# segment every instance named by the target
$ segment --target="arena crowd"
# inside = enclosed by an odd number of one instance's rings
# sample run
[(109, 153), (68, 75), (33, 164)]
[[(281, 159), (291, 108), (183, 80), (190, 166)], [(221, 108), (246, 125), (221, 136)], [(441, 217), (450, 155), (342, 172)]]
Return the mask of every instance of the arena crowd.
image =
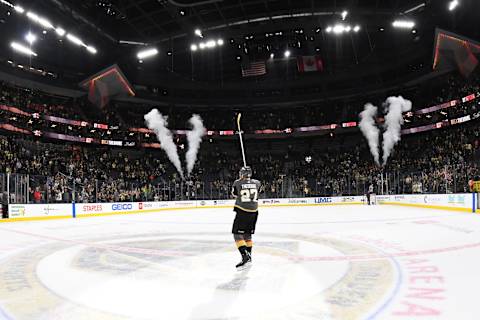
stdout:
[[(160, 149), (125, 148), (68, 143), (2, 130), (0, 142), (0, 173), (2, 177), (2, 200), (9, 196), (11, 202), (70, 202), (73, 192), (78, 202), (169, 200), (180, 199), (212, 199), (229, 197), (230, 187), (237, 176), (242, 161), (236, 137), (228, 139), (205, 138), (193, 174), (183, 181)], [(364, 194), (369, 185), (374, 184), (376, 193), (455, 192), (468, 192), (468, 181), (479, 175), (480, 145), (479, 119), (475, 119), (465, 124), (404, 136), (385, 168), (375, 167), (365, 140), (358, 130), (340, 135), (333, 131), (324, 135), (268, 140), (250, 138), (246, 140), (248, 162), (253, 167), (255, 177), (264, 183), (263, 197), (354, 195)], [(109, 130), (68, 125), (0, 109), (1, 123), (29, 130), (48, 130), (63, 134), (128, 140), (156, 143), (155, 135), (128, 131), (132, 127), (144, 127), (142, 115), (152, 107), (139, 105), (134, 108), (126, 108), (124, 103), (113, 102), (103, 109), (97, 109), (84, 98), (77, 99), (53, 96), (34, 90), (16, 87), (1, 83), (1, 104), (29, 113), (35, 113), (75, 120), (109, 124)], [(283, 110), (247, 114), (245, 123), (246, 133), (261, 129), (282, 129), (294, 127), (356, 121), (364, 103), (350, 102), (336, 102), (336, 107), (306, 106), (288, 113)], [(436, 105), (480, 91), (478, 75), (467, 81), (451, 75), (439, 86), (431, 89), (438, 93), (429, 99), (416, 97), (424, 104), (416, 108)], [(405, 127), (414, 127), (479, 112), (476, 100), (426, 115), (408, 115)], [(219, 130), (231, 129), (236, 110), (220, 111), (207, 110), (200, 112), (208, 129)], [(168, 115), (172, 128), (183, 128), (192, 111), (174, 112), (170, 109), (161, 111)], [(27, 186), (26, 190), (6, 195), (5, 174), (13, 174)], [(184, 137), (175, 137), (184, 159)]]

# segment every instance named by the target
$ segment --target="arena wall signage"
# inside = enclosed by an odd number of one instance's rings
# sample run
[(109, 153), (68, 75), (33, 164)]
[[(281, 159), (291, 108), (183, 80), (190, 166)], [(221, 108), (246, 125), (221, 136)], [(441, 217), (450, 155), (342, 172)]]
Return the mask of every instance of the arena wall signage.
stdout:
[[(94, 144), (99, 144), (124, 147), (134, 147), (138, 144), (132, 141), (103, 140), (95, 138), (61, 134), (51, 132), (36, 130), (32, 131), (6, 124), (2, 124), (0, 128), (9, 131), (38, 136), (43, 136), (54, 139), (75, 142)], [(73, 120), (36, 113), (29, 113), (12, 106), (0, 105), (0, 109), (9, 112), (36, 119), (43, 119), (48, 121), (71, 125), (79, 127), (91, 127), (104, 130), (115, 130), (120, 127), (106, 124), (96, 123), (92, 123), (85, 121)], [(259, 135), (285, 134), (315, 132), (329, 130), (333, 130), (338, 127), (347, 128), (359, 126), (356, 122), (347, 122), (339, 124), (332, 124), (295, 128), (288, 128), (281, 130), (275, 130), (267, 129), (254, 131), (254, 134)], [(478, 112), (471, 115), (467, 115), (454, 119), (445, 120), (441, 122), (431, 124), (402, 130), (402, 134), (410, 134), (423, 132), (442, 128), (467, 122), (479, 118)], [(457, 99), (431, 107), (421, 109), (407, 114), (414, 115), (422, 115), (453, 107), (476, 100), (480, 97), (480, 93), (472, 93), (460, 99)], [(234, 136), (235, 132), (231, 130), (219, 131), (207, 130), (207, 136)], [(152, 131), (146, 128), (129, 128), (129, 132), (152, 133)], [(159, 144), (142, 143), (142, 146), (146, 148), (160, 148)], [(174, 132), (181, 135), (185, 134), (185, 130), (178, 130)]]
[[(75, 211), (75, 217), (146, 213), (167, 210), (208, 209), (223, 208), (228, 209), (233, 207), (234, 200), (218, 199), (220, 200), (200, 200), (178, 201), (144, 202), (104, 203), (76, 203), (74, 211), (72, 203), (52, 204), (13, 204), (9, 205), (8, 215), (10, 220), (32, 220), (62, 218), (72, 218)], [(410, 194), (408, 195), (382, 195), (376, 196), (378, 204), (407, 206), (468, 212), (475, 212), (476, 208), (477, 194)], [(265, 199), (259, 199), (259, 207), (306, 206), (354, 205), (365, 204), (365, 196), (343, 196), (341, 197), (321, 197), (299, 198)]]
[(36, 217), (41, 218), (47, 219), (52, 218), (72, 218), (72, 204), (63, 204), (13, 204), (9, 205), (8, 214), (9, 218), (14, 219), (19, 219)]
[(418, 194), (377, 196), (377, 200), (379, 204), (386, 204), (419, 207), (437, 209), (446, 209), (455, 211), (474, 212), (476, 211), (476, 202), (477, 194), (466, 193), (464, 194)]

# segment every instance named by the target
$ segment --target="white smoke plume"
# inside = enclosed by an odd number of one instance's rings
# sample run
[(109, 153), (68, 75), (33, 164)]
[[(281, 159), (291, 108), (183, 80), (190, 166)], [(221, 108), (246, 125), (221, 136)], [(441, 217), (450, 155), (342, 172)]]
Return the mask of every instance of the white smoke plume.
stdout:
[(404, 121), (402, 113), (410, 111), (412, 107), (412, 102), (403, 98), (404, 97), (398, 96), (400, 97), (390, 97), (386, 100), (387, 106), (386, 114), (385, 119), (385, 131), (383, 134), (383, 165), (385, 165), (395, 145), (400, 141), (401, 137), (401, 126), (403, 125)]
[(161, 147), (166, 153), (168, 157), (175, 167), (183, 180), (184, 176), (183, 171), (179, 157), (177, 147), (173, 141), (173, 137), (171, 131), (167, 127), (168, 123), (166, 118), (156, 109), (152, 109), (149, 113), (144, 116), (146, 123), (148, 128), (154, 131), (160, 143)]
[(370, 103), (366, 103), (364, 110), (360, 114), (360, 121), (359, 126), (366, 139), (367, 139), (370, 150), (374, 158), (375, 163), (380, 167), (379, 156), (379, 137), (380, 131), (375, 122), (375, 118), (377, 114), (378, 108)]
[(206, 130), (203, 124), (202, 118), (199, 115), (195, 114), (189, 119), (189, 122), (192, 126), (192, 130), (187, 131), (187, 137), (189, 148), (186, 154), (187, 170), (187, 175), (190, 175), (194, 167), (201, 142), (203, 137), (206, 133)]

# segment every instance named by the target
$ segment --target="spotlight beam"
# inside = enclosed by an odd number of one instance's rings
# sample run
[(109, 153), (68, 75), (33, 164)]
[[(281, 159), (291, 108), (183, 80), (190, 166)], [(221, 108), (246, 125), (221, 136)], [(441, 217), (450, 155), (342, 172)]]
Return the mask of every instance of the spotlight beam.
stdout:
[(30, 56), (37, 56), (37, 53), (36, 53), (29, 48), (23, 45), (16, 42), (12, 42), (11, 45), (12, 48), (16, 51), (23, 54)]
[(391, 24), (396, 28), (407, 29), (411, 29), (415, 26), (415, 22), (406, 20), (396, 20)]
[(143, 60), (147, 58), (149, 58), (158, 54), (158, 49), (154, 48), (149, 48), (151, 49), (148, 49), (138, 52), (137, 57), (138, 59)]
[(82, 40), (78, 38), (79, 37), (73, 35), (69, 33), (70, 34), (66, 34), (68, 35), (66, 36), (68, 40), (77, 45), (81, 46), (85, 46), (85, 45)]
[(451, 2), (450, 0), (449, 7), (449, 11), (452, 11), (456, 9), (459, 4), (459, 1), (457, 0), (452, 0)]

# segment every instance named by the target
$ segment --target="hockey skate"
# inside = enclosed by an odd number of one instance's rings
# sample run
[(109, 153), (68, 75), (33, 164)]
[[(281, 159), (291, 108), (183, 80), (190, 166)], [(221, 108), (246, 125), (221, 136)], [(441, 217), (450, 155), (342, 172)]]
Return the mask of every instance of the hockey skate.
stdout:
[(252, 262), (250, 253), (246, 252), (242, 256), (242, 261), (236, 265), (236, 269), (239, 270), (243, 270), (249, 267), (250, 267)]

